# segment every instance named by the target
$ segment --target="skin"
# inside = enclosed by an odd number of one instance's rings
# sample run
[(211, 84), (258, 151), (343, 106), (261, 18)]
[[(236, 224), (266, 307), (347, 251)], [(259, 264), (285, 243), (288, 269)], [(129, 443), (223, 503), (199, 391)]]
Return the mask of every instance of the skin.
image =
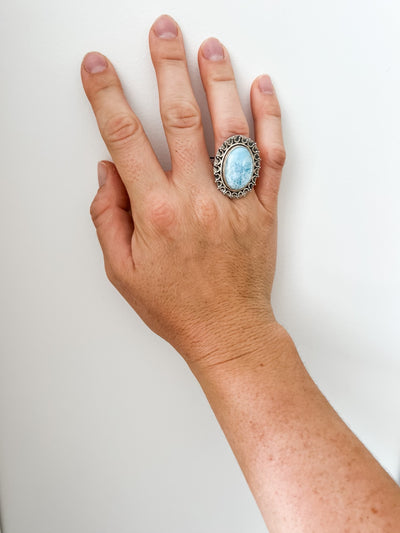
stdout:
[[(102, 55), (104, 70), (97, 68), (91, 73), (84, 67), (94, 63), (92, 53), (85, 56), (81, 68), (83, 86), (112, 159), (100, 163), (99, 189), (91, 206), (91, 213), (103, 252), (106, 273), (111, 282), (150, 328), (169, 342), (184, 358), (202, 387), (242, 469), (270, 532), (386, 532), (400, 531), (400, 489), (333, 410), (305, 370), (292, 339), (274, 317), (270, 299), (276, 259), (277, 198), (285, 156), (278, 99), (268, 76), (262, 75), (252, 83), (250, 94), (256, 141), (262, 158), (261, 171), (255, 187), (245, 198), (231, 200), (216, 189), (204, 137), (199, 108), (193, 94), (186, 63), (182, 34), (174, 20), (165, 15), (156, 20), (149, 32), (150, 51), (158, 83), (161, 116), (171, 156), (172, 168), (166, 172), (162, 169), (139, 121), (127, 102), (116, 72), (110, 61)], [(249, 135), (249, 128), (239, 100), (228, 52), (216, 53), (216, 39), (209, 39), (201, 45), (197, 58), (213, 124), (216, 151), (226, 138), (234, 134)]]

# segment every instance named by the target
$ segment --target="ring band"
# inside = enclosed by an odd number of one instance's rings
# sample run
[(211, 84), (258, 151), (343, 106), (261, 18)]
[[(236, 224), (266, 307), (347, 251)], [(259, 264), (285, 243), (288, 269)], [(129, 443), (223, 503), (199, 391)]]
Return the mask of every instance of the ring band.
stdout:
[(259, 175), (260, 165), (261, 160), (259, 151), (255, 142), (250, 138), (240, 135), (234, 135), (225, 140), (218, 150), (214, 158), (213, 171), (217, 188), (225, 195), (231, 198), (240, 198), (245, 196), (254, 186)]

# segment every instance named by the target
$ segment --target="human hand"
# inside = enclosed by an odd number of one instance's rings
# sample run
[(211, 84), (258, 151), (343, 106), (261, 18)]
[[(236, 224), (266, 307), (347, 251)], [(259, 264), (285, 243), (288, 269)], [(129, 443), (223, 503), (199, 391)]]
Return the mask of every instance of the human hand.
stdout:
[[(208, 365), (223, 361), (212, 350), (212, 342), (228, 342), (234, 332), (245, 329), (248, 337), (262, 324), (272, 327), (276, 324), (270, 302), (276, 255), (277, 198), (285, 153), (282, 137), (279, 103), (269, 77), (261, 76), (253, 82), (250, 93), (256, 140), (261, 156), (261, 170), (255, 188), (242, 198), (231, 199), (223, 195), (216, 187), (203, 133), (200, 111), (192, 90), (186, 63), (182, 34), (173, 19), (164, 15), (156, 20), (149, 33), (150, 50), (158, 84), (161, 116), (171, 156), (172, 169), (166, 172), (162, 169), (137, 117), (127, 102), (116, 72), (108, 59), (97, 53), (87, 54), (82, 62), (81, 73), (84, 89), (95, 114), (99, 129), (114, 162), (99, 163), (99, 189), (91, 205), (91, 213), (103, 252), (106, 272), (109, 279), (150, 328), (169, 342), (191, 363), (204, 358)], [(227, 50), (215, 39), (208, 39), (199, 47), (198, 62), (212, 120), (216, 149), (233, 134), (249, 135), (249, 127), (240, 103)]]

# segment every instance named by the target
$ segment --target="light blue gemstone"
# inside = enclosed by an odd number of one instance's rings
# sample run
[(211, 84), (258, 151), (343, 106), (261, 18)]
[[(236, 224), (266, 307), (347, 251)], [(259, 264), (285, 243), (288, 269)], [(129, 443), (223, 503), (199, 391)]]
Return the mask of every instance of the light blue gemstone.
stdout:
[(230, 189), (237, 190), (244, 188), (250, 181), (253, 173), (253, 159), (249, 150), (244, 146), (236, 146), (229, 151), (225, 158), (224, 165), (224, 180)]

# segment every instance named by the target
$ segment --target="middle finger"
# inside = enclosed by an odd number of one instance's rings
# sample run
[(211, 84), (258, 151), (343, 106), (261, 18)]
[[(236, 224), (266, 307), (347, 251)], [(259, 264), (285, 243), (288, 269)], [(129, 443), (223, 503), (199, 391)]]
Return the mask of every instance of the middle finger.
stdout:
[(210, 182), (210, 164), (203, 131), (200, 109), (194, 96), (187, 67), (186, 59), (181, 31), (173, 19), (167, 15), (163, 15), (155, 21), (150, 31), (149, 37), (150, 51), (156, 74), (158, 84), (161, 116), (171, 156), (172, 170), (172, 176), (179, 174), (179, 178), (193, 176), (204, 176), (205, 181)]

